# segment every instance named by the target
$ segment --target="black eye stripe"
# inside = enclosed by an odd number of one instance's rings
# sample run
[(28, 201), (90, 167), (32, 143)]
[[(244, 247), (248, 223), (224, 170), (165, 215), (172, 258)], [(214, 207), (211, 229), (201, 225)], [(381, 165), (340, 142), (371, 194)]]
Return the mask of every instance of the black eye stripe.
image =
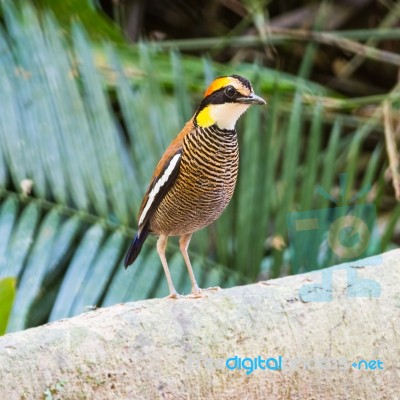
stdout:
[(203, 100), (200, 106), (200, 110), (201, 109), (210, 104), (221, 104), (229, 102), (235, 102), (235, 101), (238, 97), (242, 97), (243, 95), (234, 88), (235, 90), (233, 97), (230, 97), (225, 94), (225, 89), (226, 91), (227, 87), (224, 87), (217, 90), (208, 96), (204, 99)]

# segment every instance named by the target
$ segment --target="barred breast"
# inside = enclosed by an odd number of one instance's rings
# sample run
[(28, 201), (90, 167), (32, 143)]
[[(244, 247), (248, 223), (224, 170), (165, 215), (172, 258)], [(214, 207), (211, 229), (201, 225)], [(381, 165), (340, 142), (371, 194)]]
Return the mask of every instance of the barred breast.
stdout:
[(156, 234), (162, 234), (174, 236), (192, 233), (210, 224), (218, 218), (226, 207), (232, 197), (237, 179), (239, 159), (239, 154), (237, 136), (234, 130), (230, 131), (220, 130), (214, 127), (206, 128), (198, 127), (185, 137), (183, 141), (183, 151), (179, 174), (175, 182), (160, 204), (150, 220), (150, 230)]

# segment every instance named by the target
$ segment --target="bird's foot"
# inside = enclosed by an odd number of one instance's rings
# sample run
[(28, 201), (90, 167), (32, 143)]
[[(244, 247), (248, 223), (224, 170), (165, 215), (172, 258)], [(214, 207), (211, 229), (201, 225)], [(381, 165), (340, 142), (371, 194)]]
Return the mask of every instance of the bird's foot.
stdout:
[(166, 298), (167, 299), (179, 299), (181, 297), (176, 291), (172, 291)]
[(186, 298), (191, 299), (197, 299), (206, 297), (204, 293), (201, 291), (203, 290), (197, 287), (196, 289), (192, 289), (192, 290), (191, 294), (187, 295)]
[(197, 286), (193, 286), (192, 289), (191, 294), (190, 294), (184, 297), (186, 298), (189, 299), (198, 299), (202, 298), (207, 297), (202, 291), (202, 289), (201, 289), (196, 285)]
[(219, 287), (217, 285), (216, 287), (212, 287), (204, 289), (201, 289), (198, 287), (193, 288), (191, 294), (190, 294), (184, 297), (186, 298), (191, 299), (196, 299), (208, 297), (206, 292), (211, 291), (219, 291), (223, 290)]
[(212, 287), (204, 289), (200, 289), (199, 287), (192, 288), (192, 290), (190, 294), (185, 296), (180, 295), (175, 291), (171, 291), (171, 293), (165, 298), (170, 299), (178, 299), (182, 298), (191, 299), (198, 299), (207, 297), (207, 293), (204, 293), (210, 291), (215, 291), (217, 292), (222, 290), (220, 287), (216, 286), (217, 287)]

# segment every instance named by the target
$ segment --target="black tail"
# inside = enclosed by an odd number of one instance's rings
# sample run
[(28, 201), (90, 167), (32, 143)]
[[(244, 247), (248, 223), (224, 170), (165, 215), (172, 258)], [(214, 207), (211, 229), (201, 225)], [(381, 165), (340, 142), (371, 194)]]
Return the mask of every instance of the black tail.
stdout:
[(144, 243), (150, 232), (149, 230), (145, 229), (144, 228), (140, 234), (139, 238), (137, 234), (131, 243), (126, 256), (125, 259), (124, 263), (125, 269), (135, 261), (141, 250)]

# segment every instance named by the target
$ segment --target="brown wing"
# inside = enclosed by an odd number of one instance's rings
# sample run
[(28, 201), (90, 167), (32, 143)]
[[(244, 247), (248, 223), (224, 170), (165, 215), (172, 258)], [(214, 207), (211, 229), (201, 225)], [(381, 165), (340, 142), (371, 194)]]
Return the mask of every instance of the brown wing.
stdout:
[(138, 235), (139, 235), (175, 181), (179, 173), (180, 163), (183, 151), (182, 146), (183, 138), (194, 129), (193, 121), (191, 119), (169, 146), (158, 163), (152, 177), (151, 182), (145, 194), (139, 211), (138, 220)]

